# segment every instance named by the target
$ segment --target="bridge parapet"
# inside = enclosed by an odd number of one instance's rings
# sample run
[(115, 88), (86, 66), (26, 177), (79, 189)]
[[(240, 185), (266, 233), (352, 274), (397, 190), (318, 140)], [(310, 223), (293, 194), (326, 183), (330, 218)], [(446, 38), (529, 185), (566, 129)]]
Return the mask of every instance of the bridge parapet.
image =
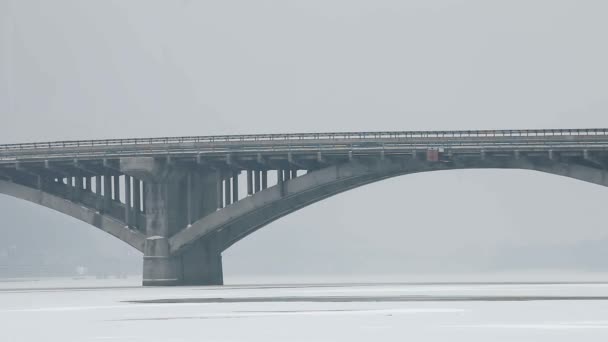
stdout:
[(290, 151), (307, 151), (322, 150), (326, 151), (353, 150), (363, 151), (370, 148), (383, 148), (396, 150), (423, 149), (437, 147), (457, 149), (491, 149), (506, 150), (520, 148), (538, 148), (545, 149), (554, 146), (560, 148), (573, 148), (602, 149), (608, 147), (608, 129), (562, 129), (558, 130), (491, 130), (469, 131), (423, 131), (320, 133), (207, 136), (95, 140), (65, 141), (0, 145), (0, 164), (18, 160), (56, 160), (117, 158), (131, 156), (151, 156), (156, 157), (164, 155), (191, 156), (202, 154), (211, 156), (219, 154), (234, 153), (245, 155), (260, 153), (284, 153)]

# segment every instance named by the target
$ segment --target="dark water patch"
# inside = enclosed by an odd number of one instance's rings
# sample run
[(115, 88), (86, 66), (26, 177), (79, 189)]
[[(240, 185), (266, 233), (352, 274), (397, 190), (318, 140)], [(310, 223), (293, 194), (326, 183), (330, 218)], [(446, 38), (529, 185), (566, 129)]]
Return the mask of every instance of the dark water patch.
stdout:
[(513, 285), (608, 285), (608, 281), (437, 281), (433, 282), (415, 281), (410, 282), (357, 282), (335, 283), (295, 283), (283, 284), (279, 283), (275, 284), (240, 284), (217, 286), (204, 286), (194, 287), (195, 290), (206, 290), (241, 289), (272, 289), (279, 288), (283, 289), (300, 288), (317, 288), (350, 287), (363, 287), (386, 286), (490, 286)]
[(123, 290), (142, 289), (142, 287), (134, 285), (132, 286), (115, 286), (99, 287), (95, 286), (87, 287), (51, 287), (29, 288), (8, 288), (0, 289), (0, 293), (25, 293), (48, 292), (59, 292), (82, 291), (94, 291), (107, 290), (112, 291), (119, 290)]
[[(286, 314), (309, 313), (329, 313), (352, 312), (360, 312), (360, 309), (330, 309), (326, 310), (285, 310), (263, 311), (236, 311), (232, 314), (223, 314), (208, 316), (188, 316), (166, 317), (138, 318), (111, 320), (112, 321), (159, 321), (182, 320), (192, 320), (199, 319), (203, 320), (214, 319), (233, 319), (250, 318), (252, 314), (268, 315), (277, 314)], [(390, 316), (392, 314), (386, 314)]]
[[(209, 292), (220, 290), (255, 290), (278, 289), (317, 288), (369, 287), (382, 286), (504, 286), (515, 286), (520, 285), (524, 286), (545, 285), (608, 285), (608, 281), (549, 281), (545, 282), (539, 281), (529, 282), (381, 282), (343, 283), (277, 284), (251, 284), (235, 285), (213, 286), (193, 286), (177, 287), (192, 290)], [(72, 287), (68, 286), (46, 287), (14, 287), (0, 288), (0, 293), (6, 292), (11, 293), (50, 292), (83, 291), (115, 290), (150, 289), (168, 288), (166, 287), (144, 287), (137, 285), (103, 286), (96, 286), (76, 286)], [(7, 283), (17, 282), (17, 280), (9, 279), (11, 280), (0, 280), (0, 283), (6, 282)], [(37, 279), (31, 279), (32, 282), (41, 281)]]
[(512, 302), (535, 301), (604, 301), (608, 300), (608, 296), (437, 296), (415, 295), (407, 295), (405, 296), (288, 296), (266, 297), (196, 298), (176, 298), (124, 301), (125, 303), (138, 304), (178, 304), (185, 303), (202, 304), (225, 303), (329, 303), (370, 302)]

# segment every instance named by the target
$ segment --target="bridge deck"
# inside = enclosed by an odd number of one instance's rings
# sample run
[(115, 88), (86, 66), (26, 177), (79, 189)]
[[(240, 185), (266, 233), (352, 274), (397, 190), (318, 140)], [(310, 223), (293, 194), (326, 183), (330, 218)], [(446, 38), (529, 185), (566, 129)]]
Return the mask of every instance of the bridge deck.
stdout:
[(484, 150), (491, 151), (502, 151), (523, 150), (527, 151), (568, 150), (608, 150), (608, 129), (554, 129), (550, 130), (490, 130), (468, 131), (420, 131), (321, 133), (240, 135), (171, 137), (153, 138), (62, 141), (0, 145), (0, 164), (12, 163), (16, 160), (58, 160), (116, 158), (126, 156), (146, 156), (181, 155), (188, 156), (200, 154), (211, 155), (234, 153), (247, 155), (260, 153), (275, 154), (288, 152), (301, 153), (310, 153), (321, 151), (328, 153), (350, 151), (384, 150), (390, 153), (409, 152), (413, 150), (438, 149), (446, 149), (463, 152)]

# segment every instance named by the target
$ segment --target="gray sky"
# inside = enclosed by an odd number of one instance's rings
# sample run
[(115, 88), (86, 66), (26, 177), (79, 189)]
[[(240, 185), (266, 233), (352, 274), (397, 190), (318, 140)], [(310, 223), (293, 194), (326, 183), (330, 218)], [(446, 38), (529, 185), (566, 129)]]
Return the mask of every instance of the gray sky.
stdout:
[[(378, 0), (86, 1), (0, 0), (0, 142), (240, 133), (324, 131), (608, 127), (608, 47), (606, 43), (608, 3), (602, 0), (502, 1), (472, 0), (400, 1)], [(299, 270), (332, 267), (357, 270), (364, 262), (414, 269), (425, 263), (457, 267), (469, 262), (481, 265), (517, 246), (558, 246), (589, 240), (608, 239), (606, 205), (608, 189), (568, 179), (522, 171), (482, 171), (470, 170), (407, 176), (360, 188), (314, 205), (274, 223), (237, 244), (225, 254), (225, 270)], [(1, 228), (17, 229), (24, 224), (50, 230), (47, 221), (81, 230), (94, 229), (52, 212), (2, 196), (0, 207), (8, 216)], [(109, 237), (87, 235), (103, 244), (118, 246)]]

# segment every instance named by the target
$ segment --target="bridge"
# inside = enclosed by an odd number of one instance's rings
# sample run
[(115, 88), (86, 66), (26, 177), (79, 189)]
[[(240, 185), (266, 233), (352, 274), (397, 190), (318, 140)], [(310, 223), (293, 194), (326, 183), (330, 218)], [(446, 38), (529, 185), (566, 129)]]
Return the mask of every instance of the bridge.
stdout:
[(557, 130), (511, 130), (321, 133), (174, 137), (166, 138), (64, 141), (0, 145), (0, 193), (48, 207), (94, 226), (122, 240), (143, 253), (143, 285), (223, 285), (221, 253), (235, 243), (264, 226), (301, 208), (348, 190), (392, 177), (420, 172), (461, 169), (524, 169), (564, 176), (608, 187), (608, 129), (561, 129)]

